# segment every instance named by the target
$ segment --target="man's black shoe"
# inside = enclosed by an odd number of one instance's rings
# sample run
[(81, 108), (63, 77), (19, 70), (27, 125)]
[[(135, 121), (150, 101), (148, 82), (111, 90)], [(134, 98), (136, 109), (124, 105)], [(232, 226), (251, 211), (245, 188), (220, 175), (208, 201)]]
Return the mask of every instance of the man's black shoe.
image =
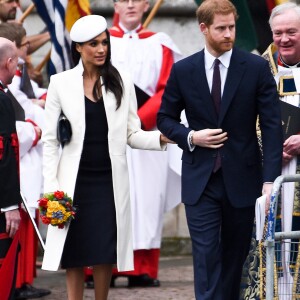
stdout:
[(128, 287), (158, 287), (160, 286), (160, 282), (158, 279), (154, 279), (150, 277), (146, 274), (142, 274), (144, 275), (134, 276), (128, 276)]
[(51, 292), (50, 290), (44, 289), (36, 288), (28, 284), (23, 284), (22, 287), (15, 290), (15, 296), (14, 298), (15, 300), (26, 299), (30, 298), (31, 299), (39, 298), (50, 294)]

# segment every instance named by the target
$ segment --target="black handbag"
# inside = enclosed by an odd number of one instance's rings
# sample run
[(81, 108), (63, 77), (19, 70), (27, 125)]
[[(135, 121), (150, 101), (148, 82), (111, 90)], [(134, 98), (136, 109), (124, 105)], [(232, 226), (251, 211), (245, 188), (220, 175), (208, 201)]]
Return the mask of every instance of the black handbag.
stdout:
[(72, 130), (70, 122), (62, 112), (59, 117), (57, 127), (57, 138), (60, 143), (63, 148), (64, 146), (64, 145), (69, 143), (71, 139), (72, 135)]

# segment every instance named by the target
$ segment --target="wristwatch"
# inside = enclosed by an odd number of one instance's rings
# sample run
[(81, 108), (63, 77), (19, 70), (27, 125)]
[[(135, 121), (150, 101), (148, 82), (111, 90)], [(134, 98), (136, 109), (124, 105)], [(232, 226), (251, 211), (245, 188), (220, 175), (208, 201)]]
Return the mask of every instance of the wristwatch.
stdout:
[(193, 141), (193, 136), (194, 130), (191, 130), (189, 133), (189, 134), (188, 138), (190, 147), (193, 147), (194, 146)]

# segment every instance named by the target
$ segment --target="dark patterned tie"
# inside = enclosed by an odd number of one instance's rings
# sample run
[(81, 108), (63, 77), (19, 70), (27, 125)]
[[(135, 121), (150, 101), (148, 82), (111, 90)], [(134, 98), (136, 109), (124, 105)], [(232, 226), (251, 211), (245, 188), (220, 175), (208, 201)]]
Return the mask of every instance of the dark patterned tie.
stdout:
[(33, 90), (32, 86), (27, 69), (26, 65), (24, 62), (23, 67), (20, 86), (21, 91), (22, 91), (26, 94), (29, 99), (33, 99), (36, 98)]
[(219, 115), (221, 102), (221, 82), (220, 71), (219, 67), (220, 61), (219, 59), (215, 59), (214, 66), (213, 78), (212, 85), (211, 93), (214, 103), (217, 114), (218, 115)]
[[(211, 93), (217, 115), (219, 116), (220, 109), (221, 103), (221, 82), (220, 71), (219, 67), (220, 61), (219, 59), (215, 59), (213, 76)], [(213, 171), (214, 173), (218, 171), (220, 169), (221, 165), (221, 158), (220, 153), (218, 150)]]

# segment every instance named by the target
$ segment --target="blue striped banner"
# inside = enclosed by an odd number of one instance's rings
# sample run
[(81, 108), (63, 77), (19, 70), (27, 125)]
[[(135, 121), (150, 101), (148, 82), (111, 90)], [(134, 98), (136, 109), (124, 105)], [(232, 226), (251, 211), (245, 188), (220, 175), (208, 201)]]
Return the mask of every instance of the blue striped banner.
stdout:
[(71, 68), (70, 45), (71, 43), (68, 30), (66, 28), (66, 11), (68, 3), (68, 0), (32, 0), (35, 4), (38, 13), (42, 19), (45, 23), (51, 36), (52, 46), (48, 72), (49, 76), (63, 71)]

